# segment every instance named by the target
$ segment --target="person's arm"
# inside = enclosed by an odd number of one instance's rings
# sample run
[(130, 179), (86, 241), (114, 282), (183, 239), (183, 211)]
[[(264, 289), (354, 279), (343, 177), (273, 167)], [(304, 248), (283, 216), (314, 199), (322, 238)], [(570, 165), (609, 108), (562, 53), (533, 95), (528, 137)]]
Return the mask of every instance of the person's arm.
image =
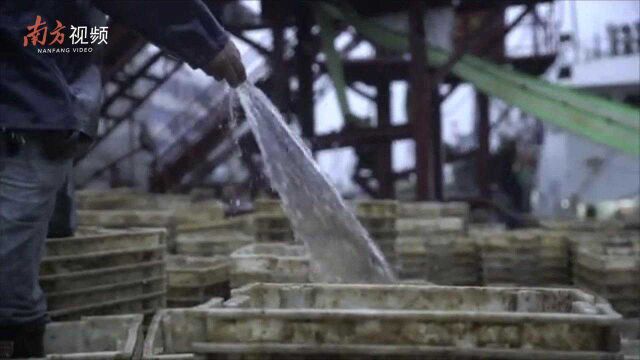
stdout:
[(239, 52), (224, 29), (201, 0), (158, 0), (154, 1), (140, 0), (115, 1), (111, 0), (92, 0), (97, 7), (118, 21), (141, 33), (147, 39), (195, 67), (201, 69), (218, 80), (226, 80), (230, 85), (235, 87), (246, 80), (246, 73)]

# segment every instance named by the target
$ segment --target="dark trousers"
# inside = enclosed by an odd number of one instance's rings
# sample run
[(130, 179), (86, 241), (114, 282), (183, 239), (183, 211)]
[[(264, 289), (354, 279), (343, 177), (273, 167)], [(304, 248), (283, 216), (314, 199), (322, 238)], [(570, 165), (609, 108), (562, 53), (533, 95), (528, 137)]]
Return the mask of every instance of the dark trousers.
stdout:
[(53, 214), (49, 222), (47, 238), (60, 238), (73, 236), (77, 227), (77, 221), (74, 196), (74, 189), (73, 174), (69, 174), (66, 180), (57, 192)]
[(47, 321), (45, 296), (39, 285), (39, 270), (49, 223), (54, 209), (56, 194), (70, 175), (72, 167), (72, 160), (68, 158), (52, 159), (45, 157), (38, 139), (23, 139), (8, 147), (4, 144), (0, 144), (0, 327), (42, 322)]

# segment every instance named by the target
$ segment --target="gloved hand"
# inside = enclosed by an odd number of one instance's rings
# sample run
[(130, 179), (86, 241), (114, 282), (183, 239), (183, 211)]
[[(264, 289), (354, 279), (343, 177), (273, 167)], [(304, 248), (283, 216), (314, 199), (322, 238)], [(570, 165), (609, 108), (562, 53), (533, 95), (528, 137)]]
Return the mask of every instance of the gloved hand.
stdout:
[(225, 80), (234, 88), (245, 81), (247, 77), (244, 66), (241, 60), (241, 55), (231, 39), (230, 39), (224, 47), (203, 70), (208, 74), (213, 76), (216, 80), (220, 81)]

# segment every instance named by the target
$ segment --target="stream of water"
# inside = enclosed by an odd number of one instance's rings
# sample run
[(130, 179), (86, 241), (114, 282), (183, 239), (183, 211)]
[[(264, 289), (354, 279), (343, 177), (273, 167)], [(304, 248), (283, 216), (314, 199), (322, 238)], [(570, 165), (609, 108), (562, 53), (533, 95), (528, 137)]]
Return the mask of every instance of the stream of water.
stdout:
[(236, 88), (236, 94), (243, 109), (261, 151), (267, 174), (274, 189), (278, 192), (283, 203), (283, 208), (291, 223), (296, 239), (305, 243), (311, 256), (314, 275), (319, 281), (351, 283), (382, 283), (394, 281), (394, 275), (381, 252), (369, 236), (352, 211), (344, 202), (338, 192), (316, 165), (308, 148), (303, 144), (302, 140), (287, 127), (280, 113), (263, 92), (251, 84), (245, 83)]

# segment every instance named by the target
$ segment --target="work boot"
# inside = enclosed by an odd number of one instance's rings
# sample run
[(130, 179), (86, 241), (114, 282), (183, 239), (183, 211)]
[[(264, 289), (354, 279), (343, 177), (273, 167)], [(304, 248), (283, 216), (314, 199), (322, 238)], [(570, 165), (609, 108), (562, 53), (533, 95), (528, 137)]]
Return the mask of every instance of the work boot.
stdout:
[(0, 359), (19, 359), (37, 357), (44, 357), (44, 342), (45, 323), (38, 322), (34, 324), (27, 324), (0, 328)]
[(22, 331), (16, 339), (14, 343), (14, 358), (44, 357), (44, 343), (45, 323), (38, 323), (36, 324), (31, 324), (22, 326)]
[(9, 359), (13, 357), (14, 349), (14, 342), (10, 340), (6, 340), (2, 339), (1, 341), (0, 339), (0, 359)]
[(2, 326), (0, 329), (0, 359), (8, 359), (13, 358), (14, 350), (14, 342), (16, 335), (18, 331), (18, 328), (14, 326)]

